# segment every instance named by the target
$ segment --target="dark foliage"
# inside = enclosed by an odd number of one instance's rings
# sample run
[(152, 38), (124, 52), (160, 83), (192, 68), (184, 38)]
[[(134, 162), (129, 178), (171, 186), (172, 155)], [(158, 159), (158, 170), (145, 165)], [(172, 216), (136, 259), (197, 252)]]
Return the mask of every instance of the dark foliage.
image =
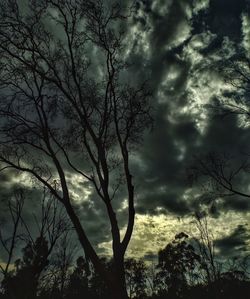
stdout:
[[(142, 260), (128, 259), (125, 262), (126, 281), (129, 298), (146, 299), (177, 299), (214, 298), (229, 299), (233, 298), (242, 299), (250, 292), (250, 283), (248, 275), (248, 268), (222, 270), (213, 281), (206, 281), (202, 280), (202, 271), (205, 271), (210, 266), (204, 267), (204, 260), (194, 245), (192, 245), (188, 235), (182, 232), (175, 236), (174, 240), (158, 253), (158, 263), (152, 272), (146, 262)], [(64, 282), (54, 279), (53, 275), (60, 276), (60, 271), (63, 271), (62, 267), (52, 268), (53, 258), (48, 259), (48, 244), (46, 239), (39, 237), (33, 244), (30, 242), (22, 249), (22, 258), (15, 261), (14, 270), (9, 272), (2, 281), (1, 287), (2, 291), (1, 299), (57, 299), (61, 298), (70, 299), (101, 299), (110, 298), (109, 291), (102, 277), (98, 274), (90, 261), (81, 256), (77, 258), (74, 265), (71, 264), (66, 270), (63, 276)], [(102, 262), (107, 272), (114, 276), (113, 260), (102, 259)], [(64, 260), (69, 260), (65, 256)], [(65, 262), (61, 260), (61, 265)]]

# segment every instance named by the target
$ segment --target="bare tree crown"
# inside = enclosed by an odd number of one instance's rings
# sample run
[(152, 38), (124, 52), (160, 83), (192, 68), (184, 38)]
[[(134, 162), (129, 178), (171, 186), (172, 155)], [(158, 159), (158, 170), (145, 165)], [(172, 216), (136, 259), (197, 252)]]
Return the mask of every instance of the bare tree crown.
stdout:
[[(63, 203), (70, 218), (73, 223), (86, 254), (91, 258), (96, 268), (103, 272), (101, 264), (74, 209), (72, 192), (67, 173), (72, 172), (81, 177), (84, 183), (90, 184), (106, 208), (111, 228), (114, 258), (120, 263), (118, 274), (124, 276), (123, 265), (123, 258), (133, 231), (135, 213), (134, 206), (134, 188), (129, 159), (131, 152), (142, 139), (144, 130), (150, 126), (151, 122), (149, 99), (151, 95), (146, 83), (132, 78), (126, 58), (130, 50), (126, 34), (129, 13), (130, 9), (117, 2), (96, 1), (46, 0), (40, 1), (30, 0), (25, 5), (16, 0), (5, 0), (0, 3), (0, 80), (1, 100), (0, 104), (1, 126), (1, 144), (0, 161), (3, 169), (11, 168), (28, 173), (50, 191), (53, 196)], [(121, 239), (119, 226), (112, 200), (117, 197), (117, 191), (121, 187), (125, 190), (128, 210), (128, 219), (125, 236)]]

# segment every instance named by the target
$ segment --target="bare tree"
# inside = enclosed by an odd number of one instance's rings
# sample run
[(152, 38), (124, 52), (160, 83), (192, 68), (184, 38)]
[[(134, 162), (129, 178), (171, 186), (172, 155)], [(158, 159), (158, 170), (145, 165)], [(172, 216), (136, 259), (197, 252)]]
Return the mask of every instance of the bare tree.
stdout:
[(195, 157), (192, 167), (190, 167), (189, 171), (189, 175), (192, 182), (200, 182), (201, 187), (203, 194), (202, 198), (209, 202), (212, 202), (219, 198), (224, 198), (231, 197), (237, 195), (245, 198), (249, 198), (250, 196), (248, 189), (246, 188), (243, 189), (240, 185), (245, 176), (249, 174), (250, 166), (248, 157), (244, 154), (239, 162), (239, 155), (236, 160), (236, 158), (229, 155), (225, 153), (222, 154), (218, 153), (210, 153), (203, 156), (199, 156)]
[(41, 202), (41, 208), (38, 212), (40, 215), (33, 213), (33, 218), (36, 225), (36, 232), (32, 232), (29, 224), (23, 214), (25, 199), (25, 192), (21, 189), (17, 189), (14, 193), (13, 197), (8, 200), (7, 205), (7, 217), (9, 217), (12, 228), (10, 233), (9, 231), (7, 235), (5, 231), (0, 229), (0, 241), (3, 248), (7, 255), (7, 261), (4, 266), (6, 267), (0, 266), (1, 271), (4, 277), (8, 274), (10, 265), (13, 263), (13, 258), (15, 258), (15, 251), (19, 241), (19, 243), (32, 244), (33, 246), (38, 238), (48, 240), (48, 256), (50, 255), (57, 241), (63, 234), (69, 230), (69, 227), (63, 211), (59, 205), (53, 198), (53, 197), (44, 190)]
[[(0, 81), (1, 95), (0, 114), (3, 119), (1, 123), (1, 147), (0, 160), (3, 166), (2, 171), (10, 168), (29, 174), (49, 190), (53, 196), (63, 204), (73, 224), (86, 256), (90, 259), (98, 272), (102, 275), (112, 292), (113, 298), (127, 298), (124, 270), (124, 256), (133, 231), (135, 211), (134, 206), (134, 188), (129, 159), (131, 152), (142, 138), (144, 129), (150, 126), (151, 120), (148, 101), (150, 94), (144, 82), (138, 87), (134, 79), (131, 83), (125, 57), (128, 50), (125, 46), (127, 21), (126, 10), (119, 3), (96, 1), (45, 0), (41, 1), (30, 0), (26, 7), (20, 6), (17, 0), (3, 0), (0, 9), (0, 40), (1, 68)], [(105, 206), (111, 227), (112, 247), (116, 275), (111, 277), (104, 268), (86, 233), (84, 224), (82, 224), (74, 208), (72, 191), (69, 178), (67, 174), (68, 169), (92, 187)], [(125, 235), (121, 238), (119, 225), (113, 203), (118, 197), (118, 191), (122, 188), (126, 191), (128, 220)], [(94, 52), (97, 63), (90, 59)]]
[[(249, 150), (247, 144), (243, 149), (242, 147), (236, 157), (232, 156), (227, 153), (217, 153), (213, 152), (195, 157), (192, 167), (190, 169), (190, 177), (195, 180), (201, 180), (203, 189), (210, 199), (211, 200), (233, 196), (238, 196), (246, 198), (250, 198), (250, 193), (247, 186), (242, 187), (241, 181), (248, 176), (250, 171), (249, 154)], [(240, 53), (230, 58), (230, 60), (222, 61), (219, 66), (220, 73), (223, 77), (226, 85), (228, 89), (210, 105), (211, 110), (215, 116), (224, 119), (231, 116), (236, 117), (243, 126), (249, 127), (250, 122), (250, 60), (244, 52), (240, 51)]]
[(228, 60), (224, 61), (222, 58), (222, 62), (219, 65), (219, 69), (228, 87), (228, 90), (219, 97), (216, 102), (211, 105), (211, 108), (216, 111), (217, 115), (224, 117), (231, 115), (239, 115), (249, 126), (250, 108), (249, 104), (250, 88), (250, 59), (244, 51), (240, 50), (239, 49), (239, 53), (236, 54)]
[[(195, 224), (198, 231), (198, 238), (194, 237), (197, 247), (197, 251), (200, 257), (199, 263), (201, 266), (201, 270), (205, 270), (205, 276), (206, 274), (205, 282), (210, 284), (218, 279), (220, 275), (220, 267), (216, 260), (214, 241), (213, 234), (209, 228), (207, 216), (203, 213), (198, 213), (198, 211), (195, 215)], [(203, 271), (200, 271), (201, 276)]]
[(9, 268), (13, 260), (14, 252), (16, 248), (18, 240), (20, 236), (18, 231), (21, 221), (22, 216), (22, 212), (24, 201), (23, 191), (19, 190), (14, 193), (14, 200), (9, 200), (8, 203), (8, 207), (9, 215), (11, 219), (12, 223), (12, 229), (10, 233), (7, 237), (3, 235), (3, 231), (1, 229), (0, 232), (0, 240), (2, 247), (7, 255), (7, 260), (4, 266), (0, 264), (0, 269), (4, 277), (6, 277), (9, 271)]
[(54, 294), (58, 294), (61, 298), (65, 292), (67, 286), (68, 288), (69, 278), (71, 273), (74, 257), (76, 252), (76, 248), (75, 244), (70, 241), (72, 241), (70, 237), (70, 231), (65, 231), (61, 236), (60, 240), (59, 240), (54, 248), (48, 267), (40, 279), (40, 285), (39, 289), (44, 290), (50, 293), (51, 298), (53, 298)]

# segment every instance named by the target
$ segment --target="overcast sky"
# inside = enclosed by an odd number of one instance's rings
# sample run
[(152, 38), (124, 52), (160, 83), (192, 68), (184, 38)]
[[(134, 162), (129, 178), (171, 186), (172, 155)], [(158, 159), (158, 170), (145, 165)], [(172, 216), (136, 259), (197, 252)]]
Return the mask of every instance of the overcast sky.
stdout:
[[(128, 252), (130, 256), (150, 256), (169, 242), (175, 234), (183, 230), (190, 235), (194, 234), (192, 216), (201, 204), (199, 197), (202, 192), (198, 185), (191, 186), (187, 178), (187, 171), (195, 155), (204, 154), (209, 152), (228, 153), (236, 159), (240, 159), (243, 148), (247, 149), (249, 145), (250, 132), (248, 127), (243, 125), (237, 117), (228, 117), (223, 119), (214, 116), (207, 105), (232, 87), (227, 85), (216, 67), (222, 59), (229, 59), (241, 48), (250, 54), (250, 0), (142, 0), (138, 2), (134, 17), (130, 22), (127, 39), (128, 47), (127, 59), (133, 64), (133, 76), (148, 78), (153, 91), (154, 129), (147, 133), (140, 149), (132, 158), (132, 166), (136, 189), (136, 220), (135, 229)], [(248, 198), (233, 197), (215, 202), (216, 212), (210, 215), (209, 222), (215, 238), (218, 252), (224, 255), (232, 255), (240, 249), (244, 252), (250, 250), (249, 236), (250, 202)], [(110, 250), (109, 228), (106, 224), (106, 216), (101, 202), (96, 200), (92, 194), (75, 175), (69, 173), (76, 203), (91, 239), (103, 254), (109, 254)], [(1, 199), (8, 197), (13, 187), (23, 183), (30, 192), (30, 199), (25, 202), (25, 215), (32, 221), (32, 213), (36, 208), (34, 197), (38, 196), (38, 191), (32, 187), (29, 179), (24, 176), (20, 178), (10, 173), (1, 175)], [(122, 225), (126, 220), (123, 204), (119, 204), (119, 220)], [(242, 180), (242, 189), (249, 190), (249, 183), (247, 177)], [(8, 219), (2, 209), (0, 218), (5, 220), (6, 231)], [(86, 188), (84, 202), (81, 201), (82, 188)]]

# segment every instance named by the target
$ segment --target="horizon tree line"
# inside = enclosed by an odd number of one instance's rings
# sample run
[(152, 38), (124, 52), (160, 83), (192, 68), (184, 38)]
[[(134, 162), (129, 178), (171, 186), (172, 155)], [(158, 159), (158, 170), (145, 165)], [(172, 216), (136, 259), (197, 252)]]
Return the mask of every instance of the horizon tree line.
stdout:
[[(24, 194), (19, 190), (11, 200), (6, 203), (9, 213), (15, 215), (12, 219), (13, 229), (9, 231), (9, 235), (1, 233), (1, 242), (8, 254), (6, 267), (1, 266), (1, 286), (0, 299), (57, 299), (61, 298), (72, 299), (78, 299), (82, 298), (93, 299), (109, 298), (110, 294), (105, 281), (87, 256), (81, 256), (80, 246), (72, 238), (72, 226), (62, 216), (60, 207), (54, 199), (43, 194), (41, 210), (41, 219), (37, 219), (37, 229), (35, 233), (30, 231), (30, 224), (25, 220), (22, 209), (13, 207), (24, 207)], [(194, 215), (194, 221), (198, 231), (195, 237), (184, 232), (176, 233), (175, 238), (156, 254), (154, 261), (149, 261), (144, 258), (125, 258), (124, 264), (126, 285), (128, 298), (148, 299), (153, 298), (198, 298), (202, 297), (207, 298), (233, 298), (237, 296), (242, 299), (250, 288), (250, 257), (242, 252), (238, 252), (238, 258), (232, 257), (223, 257), (215, 251), (213, 236), (211, 232), (207, 216), (203, 212), (203, 215)], [(114, 262), (112, 258), (102, 256), (101, 260), (106, 270), (114, 276)]]

